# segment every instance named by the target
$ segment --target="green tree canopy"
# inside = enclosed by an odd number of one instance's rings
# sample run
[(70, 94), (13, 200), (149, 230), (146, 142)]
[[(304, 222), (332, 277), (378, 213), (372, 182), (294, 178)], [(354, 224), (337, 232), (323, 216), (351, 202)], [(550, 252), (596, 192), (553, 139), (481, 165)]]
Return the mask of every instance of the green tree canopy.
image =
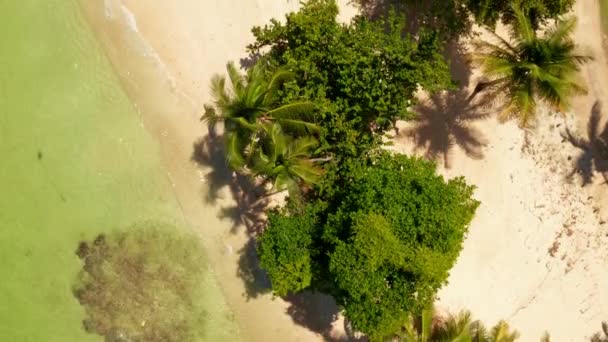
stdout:
[(473, 320), (470, 311), (462, 311), (456, 315), (450, 314), (444, 317), (436, 315), (433, 307), (423, 310), (417, 315), (412, 315), (405, 321), (400, 332), (395, 335), (398, 341), (411, 342), (511, 342), (517, 341), (520, 334), (512, 329), (506, 321), (502, 320), (488, 330), (481, 321)]
[(414, 93), (421, 87), (430, 91), (448, 86), (451, 82), (448, 67), (440, 53), (440, 42), (436, 34), (421, 31), (414, 36), (405, 35), (404, 19), (393, 15), (384, 20), (371, 21), (361, 16), (356, 17), (348, 24), (340, 24), (337, 20), (338, 8), (334, 0), (309, 0), (298, 12), (287, 14), (285, 24), (274, 20), (269, 25), (252, 29), (256, 41), (247, 48), (254, 54), (259, 54), (272, 65), (288, 69), (296, 75), (294, 81), (286, 83), (286, 88), (280, 96), (285, 103), (306, 98), (320, 106), (322, 138), (332, 149), (355, 155), (361, 152), (378, 140), (371, 132), (380, 132), (391, 127), (396, 120), (409, 118), (413, 115), (407, 110), (414, 100)]
[(449, 271), (459, 254), (463, 240), (478, 203), (471, 198), (473, 190), (461, 177), (447, 181), (435, 174), (435, 166), (431, 162), (379, 150), (370, 153), (367, 157), (346, 160), (341, 167), (330, 170), (317, 189), (316, 197), (302, 207), (292, 206), (269, 216), (269, 224), (260, 241), (259, 251), (262, 267), (268, 271), (275, 294), (282, 295), (310, 288), (332, 294), (355, 328), (373, 337), (386, 336), (396, 332), (411, 312), (416, 312), (431, 304), (437, 291), (445, 282)]
[(511, 0), (463, 0), (466, 4), (468, 8), (473, 14), (478, 23), (494, 28), (497, 22), (501, 20), (506, 24), (512, 24), (517, 22), (517, 15), (513, 8), (514, 5), (521, 9), (524, 15), (528, 17), (533, 28), (537, 29), (549, 19), (555, 19), (571, 10), (575, 0), (519, 0), (515, 1)]
[(204, 281), (205, 269), (204, 253), (196, 238), (181, 233), (174, 227), (150, 223), (145, 223), (126, 230), (98, 236), (92, 241), (82, 241), (76, 253), (83, 262), (83, 269), (79, 274), (74, 294), (86, 311), (85, 327), (88, 331), (105, 337), (107, 341), (172, 342), (199, 341), (203, 339), (206, 319), (206, 314), (201, 304), (201, 285)]

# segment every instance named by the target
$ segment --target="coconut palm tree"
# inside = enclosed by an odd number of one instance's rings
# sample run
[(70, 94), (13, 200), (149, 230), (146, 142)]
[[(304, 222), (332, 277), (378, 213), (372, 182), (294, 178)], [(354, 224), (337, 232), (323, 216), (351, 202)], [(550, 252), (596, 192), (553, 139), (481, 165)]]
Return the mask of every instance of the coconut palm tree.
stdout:
[(512, 331), (510, 327), (506, 321), (502, 320), (488, 331), (484, 328), (482, 324), (478, 322), (475, 327), (475, 332), (473, 335), (473, 341), (480, 342), (515, 342), (519, 337), (519, 333), (516, 331)]
[(257, 142), (255, 148), (256, 152), (253, 158), (251, 169), (252, 173), (257, 176), (261, 176), (273, 182), (273, 186), (274, 190), (279, 192), (287, 189), (292, 196), (297, 196), (302, 185), (308, 185), (315, 184), (321, 175), (323, 170), (314, 163), (319, 160), (310, 159), (311, 152), (316, 147), (318, 143), (316, 139), (310, 136), (306, 136), (297, 138), (293, 138), (283, 132), (282, 126), (276, 123), (266, 123), (261, 126), (263, 130), (263, 134)]
[(592, 57), (577, 53), (577, 47), (571, 36), (576, 24), (576, 18), (558, 19), (553, 26), (547, 29), (540, 35), (533, 29), (529, 18), (518, 8), (513, 7), (516, 18), (511, 27), (511, 42), (492, 32), (496, 42), (476, 41), (472, 61), (482, 68), (482, 72), (492, 80), (479, 83), (469, 98), (490, 87), (495, 95), (504, 95), (506, 103), (499, 117), (504, 120), (514, 118), (518, 119), (520, 126), (526, 126), (534, 116), (538, 102), (545, 102), (561, 112), (568, 109), (572, 95), (585, 93), (586, 89), (576, 78), (581, 65), (592, 59)]
[(501, 321), (488, 331), (480, 321), (474, 321), (469, 311), (463, 311), (456, 315), (449, 315), (444, 319), (435, 315), (434, 308), (424, 310), (418, 317), (411, 316), (407, 322), (403, 325), (401, 332), (397, 334), (396, 338), (400, 341), (409, 342), (513, 342), (517, 340), (519, 336), (518, 331), (512, 331), (509, 326), (505, 321)]
[(270, 74), (261, 62), (256, 63), (243, 77), (232, 61), (226, 65), (229, 79), (229, 87), (225, 76), (215, 75), (211, 82), (211, 90), (214, 101), (213, 106), (205, 104), (205, 113), (201, 119), (208, 122), (212, 127), (219, 121), (223, 121), (228, 164), (234, 169), (240, 169), (246, 164), (247, 158), (255, 152), (251, 150), (252, 142), (260, 128), (260, 124), (266, 122), (275, 122), (281, 124), (284, 129), (298, 134), (316, 132), (319, 128), (313, 123), (315, 106), (312, 102), (297, 102), (286, 104), (279, 104), (278, 91), (283, 84), (293, 78), (293, 74), (282, 69)]
[(470, 342), (473, 323), (470, 312), (464, 311), (456, 315), (450, 315), (444, 320), (437, 317), (433, 308), (423, 310), (419, 317), (410, 316), (407, 322), (403, 325), (402, 330), (397, 336), (398, 339), (405, 342)]

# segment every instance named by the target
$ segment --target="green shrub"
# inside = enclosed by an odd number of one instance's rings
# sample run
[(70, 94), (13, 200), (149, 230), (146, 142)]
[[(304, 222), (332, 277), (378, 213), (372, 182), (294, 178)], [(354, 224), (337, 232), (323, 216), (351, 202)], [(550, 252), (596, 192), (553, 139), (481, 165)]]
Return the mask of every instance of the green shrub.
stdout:
[(345, 314), (355, 328), (374, 337), (391, 335), (411, 312), (418, 312), (432, 303), (439, 288), (445, 284), (450, 270), (459, 254), (468, 226), (479, 203), (472, 198), (473, 188), (459, 178), (446, 181), (435, 173), (435, 166), (430, 162), (381, 150), (371, 152), (364, 158), (350, 159), (329, 172), (315, 195), (303, 207), (291, 206), (270, 216), (267, 230), (260, 241), (259, 251), (263, 268), (268, 270), (275, 294), (282, 295), (310, 288), (331, 294), (345, 310)]

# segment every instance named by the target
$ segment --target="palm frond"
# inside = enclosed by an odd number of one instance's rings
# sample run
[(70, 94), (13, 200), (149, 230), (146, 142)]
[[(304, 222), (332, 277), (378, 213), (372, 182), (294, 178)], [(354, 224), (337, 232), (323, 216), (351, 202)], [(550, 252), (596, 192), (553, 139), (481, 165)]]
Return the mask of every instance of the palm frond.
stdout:
[(227, 118), (225, 119), (236, 124), (240, 127), (244, 129), (252, 132), (256, 131), (260, 128), (258, 124), (248, 122), (245, 118), (241, 117), (236, 117), (232, 118)]
[(498, 324), (491, 329), (490, 334), (492, 342), (515, 342), (519, 336), (519, 333), (516, 331), (511, 331), (510, 327), (506, 321), (501, 320)]
[(562, 42), (570, 40), (570, 35), (573, 33), (577, 23), (576, 17), (569, 17), (571, 18), (562, 19), (558, 20), (555, 25), (548, 29), (545, 33), (544, 39), (547, 39), (550, 43), (554, 44), (558, 44)]
[(311, 121), (315, 119), (315, 113), (316, 105), (311, 102), (293, 102), (295, 103), (290, 103), (271, 110), (266, 113), (269, 117), (279, 119), (298, 119)]
[(316, 167), (313, 163), (306, 160), (302, 160), (295, 164), (290, 167), (290, 172), (294, 175), (301, 179), (304, 183), (310, 185), (318, 183), (319, 178), (323, 173), (323, 169)]
[(225, 84), (226, 80), (225, 76), (213, 75), (211, 82), (211, 93), (215, 103), (217, 107), (221, 110), (223, 110), (231, 105), (232, 99), (231, 95), (227, 92)]
[(440, 329), (438, 339), (443, 341), (460, 342), (471, 342), (471, 327), (472, 321), (470, 312), (464, 311), (456, 315), (450, 315), (446, 321), (443, 324), (442, 328)]
[(305, 137), (299, 138), (295, 140), (290, 144), (288, 148), (288, 152), (289, 156), (293, 158), (300, 157), (305, 157), (309, 156), (311, 150), (318, 145), (318, 141), (314, 137), (306, 136)]
[(512, 38), (516, 40), (520, 40), (528, 44), (533, 42), (537, 38), (536, 33), (529, 18), (521, 8), (519, 3), (515, 2), (511, 6), (516, 19), (515, 24), (511, 26), (511, 34)]
[(241, 74), (234, 62), (231, 61), (227, 63), (226, 67), (229, 78), (230, 78), (232, 87), (235, 93), (236, 94), (240, 93), (245, 87), (244, 77)]
[(433, 307), (422, 310), (420, 320), (421, 318), (420, 325), (420, 342), (426, 342), (430, 340), (432, 333), (432, 325), (434, 317), (435, 311)]
[(265, 96), (264, 101), (265, 104), (273, 104), (276, 100), (276, 94), (279, 88), (285, 83), (290, 81), (294, 79), (295, 75), (291, 72), (286, 69), (278, 69), (273, 75), (267, 87)]
[(226, 156), (227, 164), (234, 170), (241, 170), (246, 164), (245, 160), (245, 156), (243, 155), (244, 143), (240, 141), (239, 136), (235, 133), (227, 133), (226, 140)]
[(215, 125), (220, 119), (217, 114), (214, 107), (210, 105), (206, 104), (204, 106), (204, 112), (202, 116), (200, 117), (200, 121), (205, 122), (211, 127), (214, 127)]

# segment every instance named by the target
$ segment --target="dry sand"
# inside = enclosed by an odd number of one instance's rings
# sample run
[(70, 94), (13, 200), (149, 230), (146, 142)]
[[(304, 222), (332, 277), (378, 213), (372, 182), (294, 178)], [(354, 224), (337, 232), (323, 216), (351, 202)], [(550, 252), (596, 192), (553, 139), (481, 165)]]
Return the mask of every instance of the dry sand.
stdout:
[[(608, 224), (599, 224), (607, 215), (594, 209), (607, 200), (608, 186), (596, 184), (581, 189), (575, 176), (570, 183), (566, 177), (580, 151), (561, 141), (560, 131), (567, 125), (573, 128), (584, 126), (595, 100), (608, 104), (608, 67), (602, 51), (598, 6), (596, 0), (578, 0), (575, 10), (580, 20), (576, 41), (589, 47), (597, 61), (585, 67), (584, 74), (590, 87), (589, 96), (577, 98), (573, 114), (543, 121), (528, 137), (528, 147), (523, 149), (524, 133), (512, 123), (500, 124), (491, 118), (469, 124), (475, 129), (458, 131), (469, 153), (456, 146), (451, 155), (451, 169), (441, 169), (448, 177), (464, 175), (468, 182), (477, 186), (476, 197), (482, 202), (448, 286), (440, 292), (440, 305), (449, 310), (469, 309), (490, 325), (503, 317), (522, 333), (522, 341), (536, 341), (544, 330), (552, 331), (555, 341), (580, 341), (600, 328), (600, 321), (608, 318)], [(212, 184), (228, 185), (232, 180), (226, 168), (209, 175), (212, 169), (198, 165), (191, 160), (194, 142), (208, 135), (198, 120), (203, 103), (209, 101), (209, 82), (212, 74), (224, 72), (225, 61), (245, 58), (244, 46), (253, 40), (249, 28), (297, 8), (296, 0), (179, 0), (150, 3), (136, 0), (83, 1), (83, 8), (109, 55), (129, 94), (140, 110), (142, 122), (159, 141), (159, 148), (186, 218), (203, 236), (213, 268), (246, 341), (313, 341), (341, 337), (341, 321), (334, 323), (334, 329), (325, 323), (335, 309), (325, 296), (294, 298), (309, 305), (292, 305), (285, 301), (258, 294), (260, 275), (250, 264), (251, 248), (248, 230), (228, 218), (220, 219), (223, 209), (236, 206), (227, 185), (221, 188), (215, 201), (207, 200)], [(395, 148), (402, 151), (424, 153), (424, 148), (416, 149), (410, 136), (403, 134)], [(345, 19), (355, 12), (343, 5)], [(254, 279), (258, 282), (246, 286), (242, 278)], [(295, 312), (306, 306), (311, 312)], [(448, 103), (450, 109), (458, 108), (454, 103)]]

